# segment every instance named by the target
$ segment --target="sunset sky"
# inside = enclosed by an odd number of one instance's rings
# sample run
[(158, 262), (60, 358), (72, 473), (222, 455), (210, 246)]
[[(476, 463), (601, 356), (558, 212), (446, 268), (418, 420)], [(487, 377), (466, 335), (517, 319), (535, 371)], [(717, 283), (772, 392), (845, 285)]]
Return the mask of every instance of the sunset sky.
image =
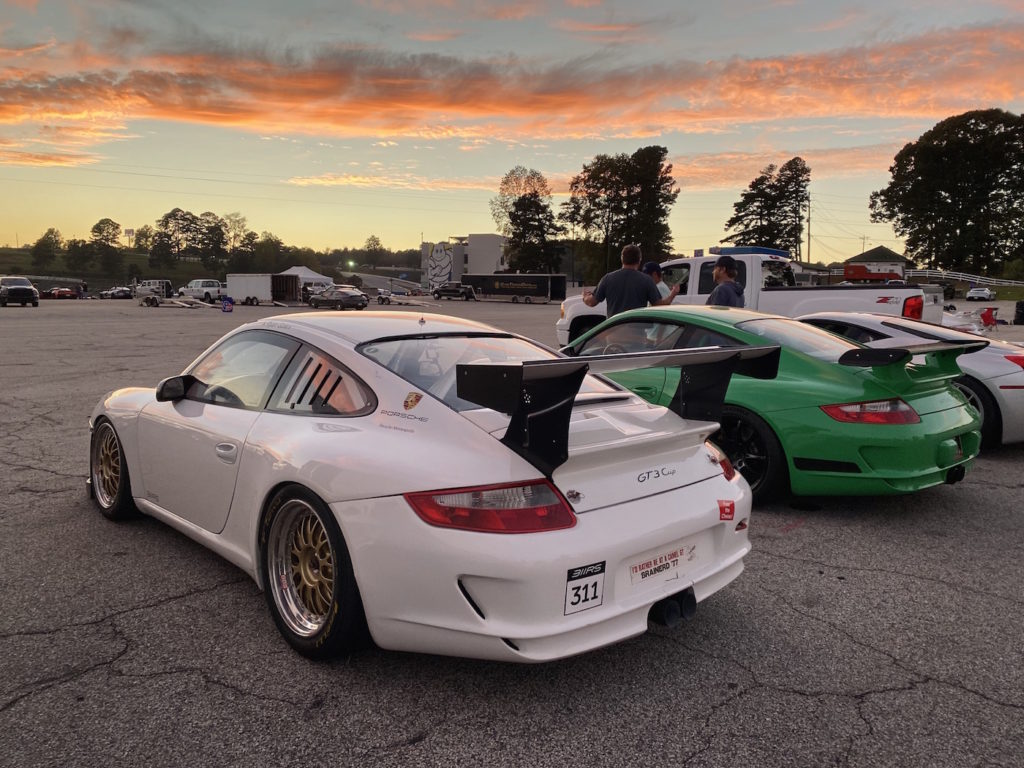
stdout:
[(1024, 0), (837, 2), (829, 0), (719, 0), (700, 4), (666, 0), (515, 0), (487, 3), (458, 0), (358, 0), (347, 2), (240, 0), (0, 0), (0, 246), (32, 243), (50, 226), (67, 237), (88, 237), (91, 226), (104, 216), (136, 229), (178, 206), (197, 214), (242, 212), (252, 230), (272, 232), (289, 244), (316, 248), (359, 246), (372, 234), (393, 250), (495, 228), (487, 205), (503, 174), (518, 163), (547, 175), (560, 203), (570, 178), (598, 153), (630, 153), (649, 143), (667, 147), (681, 193), (669, 220), (677, 254), (718, 244), (738, 195), (765, 166), (801, 155), (811, 168), (811, 260), (845, 259), (877, 244), (903, 250), (889, 227), (868, 222), (868, 194), (885, 186), (894, 153), (942, 119), (968, 110), (997, 107), (1020, 113), (1024, 104)]

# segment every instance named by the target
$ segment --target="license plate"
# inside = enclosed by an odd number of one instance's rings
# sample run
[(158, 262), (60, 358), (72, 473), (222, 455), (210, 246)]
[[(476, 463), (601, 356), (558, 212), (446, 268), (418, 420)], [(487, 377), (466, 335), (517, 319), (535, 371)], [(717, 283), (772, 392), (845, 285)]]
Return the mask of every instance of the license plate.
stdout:
[(629, 564), (629, 572), (632, 585), (668, 580), (679, 577), (679, 573), (687, 564), (696, 562), (698, 555), (696, 542), (681, 541), (660, 550), (649, 553)]
[(603, 592), (606, 561), (598, 563), (572, 568), (567, 571), (567, 578), (564, 607), (564, 615), (570, 615), (581, 611), (600, 606), (603, 602)]

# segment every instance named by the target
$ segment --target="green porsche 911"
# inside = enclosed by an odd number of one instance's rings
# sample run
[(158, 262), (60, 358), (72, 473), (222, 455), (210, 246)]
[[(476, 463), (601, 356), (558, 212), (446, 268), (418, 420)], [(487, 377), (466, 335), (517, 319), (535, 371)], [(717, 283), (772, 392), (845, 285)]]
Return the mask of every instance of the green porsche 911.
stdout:
[[(976, 347), (970, 344), (931, 343), (896, 349), (870, 349), (789, 318), (727, 307), (671, 305), (629, 311), (613, 316), (561, 350), (568, 355), (582, 356), (698, 347), (779, 344), (781, 351), (777, 377), (769, 380), (734, 374), (727, 389), (720, 430), (713, 438), (748, 481), (757, 500), (764, 501), (788, 492), (797, 495), (863, 495), (907, 493), (962, 479), (981, 446), (979, 415), (949, 383), (960, 374), (955, 357)], [(612, 374), (614, 380), (654, 403), (680, 406), (694, 389), (695, 382), (680, 382), (678, 369), (649, 369)], [(915, 355), (924, 357), (924, 363), (912, 362)]]

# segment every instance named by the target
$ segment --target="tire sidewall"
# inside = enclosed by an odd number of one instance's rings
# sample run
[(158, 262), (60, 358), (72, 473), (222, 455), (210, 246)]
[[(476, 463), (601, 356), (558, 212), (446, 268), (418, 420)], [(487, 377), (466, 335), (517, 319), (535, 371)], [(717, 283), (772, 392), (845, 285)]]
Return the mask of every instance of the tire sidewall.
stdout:
[[(362, 646), (366, 639), (365, 617), (346, 543), (333, 515), (325, 503), (303, 486), (287, 485), (278, 490), (271, 499), (262, 518), (259, 531), (259, 548), (261, 583), (269, 610), (279, 631), (292, 648), (308, 658), (326, 659)], [(335, 582), (328, 619), (318, 631), (309, 636), (296, 635), (281, 617), (271, 580), (273, 576), (268, 560), (270, 533), (276, 516), (284, 504), (294, 499), (302, 499), (315, 511), (328, 536), (334, 561)]]

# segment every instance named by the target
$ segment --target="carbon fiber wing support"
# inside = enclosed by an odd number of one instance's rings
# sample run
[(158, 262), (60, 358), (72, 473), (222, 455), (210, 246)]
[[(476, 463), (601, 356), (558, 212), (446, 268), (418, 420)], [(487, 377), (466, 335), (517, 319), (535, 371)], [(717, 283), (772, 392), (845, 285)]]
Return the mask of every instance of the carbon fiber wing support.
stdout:
[(647, 368), (680, 367), (679, 384), (668, 408), (685, 418), (717, 422), (732, 373), (738, 373), (756, 378), (775, 378), (781, 349), (777, 346), (756, 347), (710, 347), (686, 350), (659, 351), (501, 363), (457, 364), (457, 393), (460, 398), (510, 415), (510, 422), (501, 442), (535, 466), (548, 477), (568, 458), (569, 426), (574, 400), (587, 373), (603, 374)]

